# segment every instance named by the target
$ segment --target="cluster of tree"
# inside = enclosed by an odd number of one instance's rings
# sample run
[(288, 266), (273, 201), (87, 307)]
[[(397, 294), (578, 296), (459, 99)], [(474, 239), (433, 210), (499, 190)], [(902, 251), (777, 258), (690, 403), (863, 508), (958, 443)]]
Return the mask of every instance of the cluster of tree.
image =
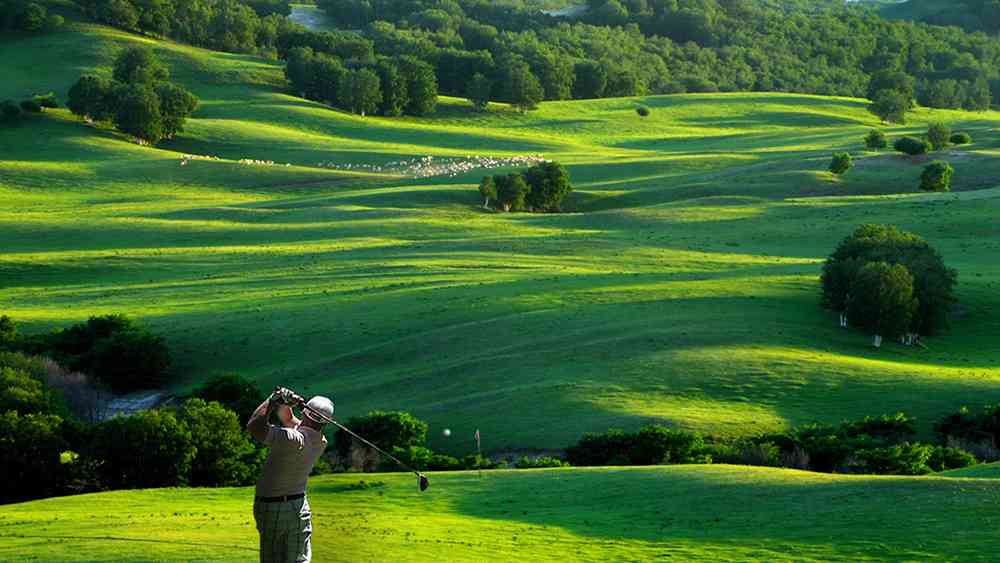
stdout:
[(796, 468), (821, 472), (873, 474), (917, 475), (969, 466), (977, 462), (977, 457), (960, 447), (914, 442), (915, 433), (913, 418), (900, 413), (847, 422), (839, 425), (809, 424), (785, 432), (729, 441), (705, 438), (696, 433), (654, 425), (644, 427), (633, 433), (614, 429), (602, 434), (587, 434), (577, 443), (566, 448), (565, 455), (569, 463), (576, 466), (649, 465), (695, 463), (722, 463)]
[[(236, 413), (222, 404), (192, 395), (177, 407), (143, 411), (125, 416), (91, 418), (87, 406), (77, 402), (65, 383), (74, 381), (74, 376), (49, 359), (28, 356), (14, 352), (0, 352), (0, 454), (3, 458), (7, 478), (0, 482), (0, 503), (57, 495), (112, 489), (182, 486), (239, 486), (252, 484), (266, 453), (252, 443)], [(244, 380), (231, 378), (206, 384), (207, 389), (224, 389), (234, 383), (244, 389), (238, 402), (261, 397), (260, 391)], [(16, 334), (4, 337), (9, 344), (16, 341)], [(4, 321), (0, 320), (0, 332), (5, 331)]]
[(92, 121), (109, 121), (120, 131), (147, 143), (155, 144), (164, 139), (170, 139), (183, 130), (186, 118), (197, 109), (199, 101), (195, 96), (181, 86), (168, 81), (169, 71), (148, 47), (130, 47), (119, 54), (114, 63), (113, 75), (111, 79), (91, 74), (83, 75), (69, 91), (67, 107), (75, 114)]
[(883, 337), (898, 338), (906, 344), (913, 344), (923, 335), (932, 335), (948, 327), (950, 310), (956, 301), (954, 290), (957, 283), (957, 271), (946, 267), (940, 255), (925, 241), (917, 235), (900, 230), (894, 226), (869, 224), (859, 227), (849, 236), (842, 240), (824, 264), (821, 278), (823, 306), (839, 313), (841, 327), (857, 326), (872, 334), (875, 347), (880, 347)]
[(35, 95), (18, 103), (12, 100), (7, 100), (0, 102), (0, 121), (10, 124), (15, 122), (23, 115), (38, 114), (43, 112), (47, 108), (58, 108), (58, 103), (53, 93), (49, 93), (44, 95)]
[(362, 115), (377, 113), (384, 116), (415, 115), (424, 115), (433, 111), (437, 102), (437, 84), (433, 68), (428, 64), (411, 56), (381, 57), (367, 59), (353, 58), (345, 62), (337, 56), (315, 51), (310, 47), (294, 47), (289, 51), (285, 71), (286, 78), (297, 95), (329, 104)]
[(492, 6), (480, 0), (457, 0), (443, 4), (432, 0), (322, 0), (319, 5), (344, 28), (356, 29), (373, 39), (378, 54), (410, 53), (436, 65), (442, 92), (454, 95), (468, 94), (468, 78), (479, 72), (493, 84), (493, 99), (511, 101), (504, 78), (512, 59), (526, 62), (548, 99), (607, 97), (638, 94), (713, 91), (790, 91), (874, 97), (880, 89), (870, 89), (875, 73), (899, 72), (910, 78), (905, 105), (916, 99), (933, 107), (984, 109), (1000, 77), (995, 67), (1000, 53), (1000, 40), (949, 29), (884, 20), (869, 11), (833, 3), (821, 8), (810, 2), (759, 3), (736, 0), (591, 0), (582, 21), (569, 21), (517, 6)]
[(135, 390), (161, 388), (169, 382), (170, 354), (164, 340), (136, 322), (122, 315), (93, 316), (85, 322), (49, 333), (26, 336), (19, 335), (13, 321), (4, 316), (3, 322), (10, 325), (10, 335), (0, 342), (0, 349), (18, 351), (51, 358), (70, 371), (84, 374), (93, 378), (118, 394)]
[(159, 37), (166, 37), (198, 46), (230, 52), (273, 54), (280, 34), (293, 25), (285, 16), (291, 11), (285, 0), (77, 0), (85, 14), (97, 21), (129, 31), (140, 32)]
[(885, 4), (883, 8), (887, 15), (896, 17), (917, 15), (921, 21), (935, 25), (948, 26), (956, 26), (971, 31), (983, 31), (989, 33), (995, 33), (1000, 32), (1000, 4), (994, 0), (955, 0), (947, 2), (940, 2), (936, 0), (911, 0), (907, 2)]
[(956, 412), (944, 417), (934, 425), (934, 430), (942, 444), (960, 448), (973, 453), (977, 458), (983, 461), (996, 461), (1000, 459), (1000, 404), (986, 405), (982, 410), (976, 413), (972, 412), (966, 407), (962, 407)]
[(504, 212), (526, 210), (540, 212), (557, 212), (561, 210), (562, 200), (573, 190), (568, 174), (563, 166), (556, 162), (542, 162), (521, 172), (514, 172), (504, 175), (485, 176), (477, 187), (484, 200), (484, 207), (488, 208), (490, 199), (495, 200)]
[(43, 3), (20, 0), (0, 0), (0, 31), (21, 31), (35, 33), (56, 30), (64, 24), (64, 18), (59, 15), (50, 13)]

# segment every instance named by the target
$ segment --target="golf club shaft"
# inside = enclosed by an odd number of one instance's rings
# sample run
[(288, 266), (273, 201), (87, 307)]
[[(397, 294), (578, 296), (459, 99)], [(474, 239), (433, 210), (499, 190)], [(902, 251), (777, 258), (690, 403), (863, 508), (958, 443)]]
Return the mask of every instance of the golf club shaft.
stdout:
[(392, 460), (404, 468), (420, 477), (424, 477), (422, 473), (411, 467), (392, 455), (386, 452), (371, 442), (357, 434), (338, 422), (311, 408), (304, 402), (300, 402), (300, 408), (308, 411), (325, 422), (336, 426), (362, 442), (386, 457)]

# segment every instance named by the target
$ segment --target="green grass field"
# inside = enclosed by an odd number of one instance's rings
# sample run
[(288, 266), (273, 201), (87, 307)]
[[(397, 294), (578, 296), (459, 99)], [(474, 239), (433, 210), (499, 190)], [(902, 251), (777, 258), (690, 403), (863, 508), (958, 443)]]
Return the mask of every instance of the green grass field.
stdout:
[[(411, 477), (400, 474), (325, 476), (311, 480), (310, 502), (314, 515), (313, 549), (316, 561), (567, 561), (877, 561), (990, 561), (1000, 547), (994, 528), (1000, 518), (1000, 487), (994, 480), (974, 479), (839, 476), (786, 470), (715, 465), (506, 471), (486, 472), (481, 480), (474, 472), (433, 474), (429, 491), (419, 494)], [(123, 560), (254, 560), (257, 538), (251, 513), (252, 489), (164, 489), (118, 492), (53, 499), (0, 507), (0, 559), (60, 561)], [(359, 488), (361, 479), (374, 487)]]
[[(34, 333), (113, 311), (136, 316), (169, 339), (181, 392), (216, 372), (240, 372), (267, 386), (282, 383), (305, 393), (331, 393), (343, 418), (376, 408), (408, 410), (431, 423), (431, 446), (453, 453), (467, 452), (479, 427), (486, 451), (563, 447), (585, 432), (659, 422), (720, 435), (750, 434), (816, 419), (830, 421), (901, 410), (917, 416), (924, 432), (941, 413), (1000, 399), (1000, 264), (1000, 202), (1000, 114), (917, 110), (908, 126), (890, 129), (890, 134), (919, 133), (933, 119), (973, 133), (975, 144), (940, 155), (958, 169), (952, 194), (916, 194), (920, 164), (891, 154), (862, 154), (845, 179), (825, 172), (832, 150), (858, 149), (866, 129), (878, 125), (861, 100), (785, 94), (713, 94), (549, 103), (525, 116), (499, 106), (480, 116), (460, 100), (445, 98), (433, 117), (389, 119), (347, 115), (283, 93), (278, 63), (155, 41), (89, 24), (73, 23), (56, 34), (0, 39), (5, 71), (0, 100), (53, 89), (62, 97), (81, 72), (106, 72), (118, 47), (147, 42), (170, 64), (174, 76), (203, 100), (184, 135), (155, 149), (137, 146), (111, 131), (86, 126), (61, 109), (0, 130), (0, 283), (0, 309)], [(819, 264), (839, 239), (864, 222), (891, 222), (926, 237), (960, 273), (961, 307), (952, 331), (927, 341), (928, 351), (891, 345), (876, 353), (864, 334), (840, 330), (818, 303)], [(567, 164), (577, 189), (560, 215), (484, 213), (474, 187), (481, 173), (421, 180), (318, 169), (318, 162), (373, 164), (420, 156), (517, 155), (539, 153)], [(241, 165), (240, 158), (272, 160), (281, 166)], [(180, 164), (183, 153), (220, 157)], [(648, 119), (635, 114), (639, 102), (653, 109)]]

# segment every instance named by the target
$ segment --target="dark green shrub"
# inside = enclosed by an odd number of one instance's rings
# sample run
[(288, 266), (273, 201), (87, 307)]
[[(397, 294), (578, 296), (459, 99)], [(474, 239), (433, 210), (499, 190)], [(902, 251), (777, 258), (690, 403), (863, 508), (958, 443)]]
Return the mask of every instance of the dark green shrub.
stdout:
[(651, 111), (649, 107), (645, 106), (639, 106), (636, 108), (636, 112), (639, 116), (644, 117), (646, 117), (650, 115)]
[[(427, 424), (406, 412), (398, 411), (391, 412), (373, 411), (362, 417), (353, 417), (347, 421), (345, 425), (356, 433), (376, 444), (381, 448), (388, 451), (398, 448), (404, 449), (413, 446), (420, 446), (426, 442), (427, 430)], [(342, 430), (338, 430), (335, 436), (335, 446), (341, 460), (348, 459), (352, 446), (355, 442), (354, 438)], [(358, 444), (359, 448), (368, 448), (362, 444)], [(430, 455), (428, 452), (427, 463)]]
[(235, 413), (216, 402), (209, 402), (195, 398), (186, 401), (180, 411), (178, 420), (190, 430), (191, 442), (197, 452), (191, 460), (190, 486), (242, 486), (252, 484), (263, 460), (252, 443)]
[(514, 466), (519, 469), (540, 468), (556, 468), (569, 466), (568, 463), (558, 458), (545, 456), (534, 458), (530, 458), (523, 456), (515, 462)]
[(868, 416), (858, 421), (848, 422), (842, 425), (840, 433), (851, 438), (863, 437), (880, 445), (888, 445), (899, 444), (912, 438), (916, 434), (915, 423), (914, 419), (900, 412), (892, 415), (883, 415), (875, 417)]
[(968, 144), (972, 142), (971, 136), (967, 133), (961, 132), (952, 134), (949, 141), (953, 144), (958, 145)]
[(958, 448), (937, 446), (933, 450), (926, 464), (932, 471), (937, 472), (966, 467), (977, 464), (976, 458), (971, 454)]
[(42, 113), (42, 107), (37, 101), (33, 100), (23, 100), (19, 105), (20, 109), (25, 113)]
[(878, 150), (885, 149), (888, 145), (887, 137), (884, 132), (873, 128), (865, 137), (864, 141), (865, 143), (865, 147), (871, 150)]
[(19, 106), (12, 100), (7, 100), (0, 103), (0, 119), (10, 122), (14, 121), (20, 116), (21, 110)]
[(853, 165), (851, 155), (846, 152), (839, 152), (834, 153), (829, 167), (830, 172), (836, 175), (841, 175), (847, 172)]
[(942, 192), (950, 190), (950, 183), (954, 170), (949, 164), (943, 161), (934, 161), (925, 166), (921, 175), (920, 190)]
[(525, 198), (525, 204), (535, 211), (555, 212), (560, 211), (562, 201), (573, 189), (566, 170), (559, 162), (542, 162), (526, 170), (524, 174), (524, 178), (528, 188)]
[(855, 451), (844, 468), (847, 472), (863, 474), (896, 475), (923, 475), (933, 472), (927, 464), (935, 448), (931, 445), (904, 443), (898, 445), (882, 448), (874, 448)]
[(38, 104), (44, 108), (58, 108), (59, 105), (54, 93), (51, 92), (43, 95), (35, 95), (33, 98)]
[(16, 323), (8, 315), (2, 315), (0, 318), (0, 350), (10, 350), (17, 346), (18, 339), (18, 333)]
[(681, 464), (702, 462), (705, 445), (702, 437), (698, 434), (690, 432), (668, 428), (658, 425), (652, 425), (641, 428), (635, 437), (633, 446), (629, 454), (631, 465)]
[(253, 382), (236, 374), (223, 374), (211, 378), (192, 392), (191, 396), (208, 401), (215, 401), (221, 404), (226, 408), (235, 412), (243, 424), (247, 422), (251, 414), (266, 397), (265, 393)]
[(197, 452), (190, 429), (169, 410), (149, 410), (126, 416), (117, 416), (106, 421), (94, 428), (92, 440), (81, 454), (95, 463), (98, 476), (105, 486), (115, 489), (165, 487), (179, 486), (188, 484), (194, 459)]
[(59, 494), (64, 480), (64, 466), (61, 462), (61, 454), (69, 447), (62, 435), (62, 418), (47, 414), (21, 414), (12, 410), (0, 413), (0, 457), (3, 461), (3, 479), (0, 479), (0, 504)]
[(893, 145), (895, 150), (909, 155), (914, 156), (925, 154), (931, 151), (932, 147), (928, 141), (909, 136), (905, 136), (896, 140)]
[(568, 461), (575, 466), (626, 465), (630, 463), (630, 452), (635, 442), (635, 435), (626, 433), (618, 429), (612, 429), (603, 434), (587, 433), (575, 444), (567, 448), (565, 452)]
[(945, 148), (949, 143), (951, 135), (951, 128), (944, 124), (939, 122), (930, 125), (927, 134), (927, 140), (935, 151)]

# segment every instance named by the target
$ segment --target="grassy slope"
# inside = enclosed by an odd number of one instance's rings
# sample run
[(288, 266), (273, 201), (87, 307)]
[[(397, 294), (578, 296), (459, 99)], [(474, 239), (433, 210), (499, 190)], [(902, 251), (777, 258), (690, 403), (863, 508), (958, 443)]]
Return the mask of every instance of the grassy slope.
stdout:
[[(154, 46), (204, 103), (182, 137), (155, 150), (136, 146), (107, 131), (85, 127), (61, 109), (0, 132), (0, 284), (0, 309), (20, 320), (28, 332), (59, 326), (99, 313), (124, 312), (141, 318), (169, 338), (183, 389), (218, 371), (239, 371), (269, 385), (280, 383), (335, 396), (342, 417), (377, 408), (404, 408), (432, 422), (432, 445), (458, 453), (471, 447), (473, 429), (482, 428), (485, 447), (561, 447), (586, 431), (658, 421), (721, 434), (749, 433), (814, 419), (832, 420), (903, 409), (920, 417), (925, 429), (942, 412), (999, 398), (998, 231), (999, 114), (918, 111), (912, 125), (891, 132), (916, 132), (936, 118), (973, 132), (977, 144), (947, 156), (958, 168), (955, 194), (913, 194), (920, 166), (889, 154), (864, 159), (841, 181), (824, 172), (832, 149), (856, 149), (865, 130), (877, 124), (858, 100), (779, 94), (733, 94), (650, 97), (651, 117), (637, 117), (634, 99), (549, 103), (525, 116), (502, 110), (475, 116), (459, 100), (444, 100), (438, 115), (427, 119), (361, 119), (280, 92), (280, 67), (267, 61), (142, 39), (98, 26), (76, 24), (61, 33), (0, 41), (6, 71), (0, 99), (53, 89), (62, 96), (78, 75), (96, 66), (104, 73), (116, 47), (141, 40)], [(928, 340), (929, 351), (891, 346), (876, 354), (862, 334), (841, 331), (816, 302), (819, 261), (857, 224), (873, 221), (896, 223), (928, 238), (961, 273), (962, 314), (951, 333)], [(316, 168), (316, 162), (383, 162), (411, 156), (539, 153), (568, 164), (577, 189), (563, 215), (491, 215), (476, 208), (475, 175), (422, 181), (349, 175)], [(233, 162), (244, 157), (291, 163), (290, 167), (251, 167)], [(179, 166), (181, 152), (228, 158)], [(449, 442), (438, 436), (441, 426), (455, 431)]]
[(986, 463), (964, 468), (947, 471), (939, 473), (939, 476), (967, 478), (994, 479), (1000, 478), (1000, 462)]
[[(379, 486), (357, 490), (358, 475), (314, 477), (309, 496), (315, 517), (314, 550), (316, 561), (481, 561), (485, 560), (532, 561), (649, 561), (658, 559), (729, 561), (991, 560), (1000, 546), (994, 529), (1000, 515), (1000, 485), (994, 480), (836, 476), (774, 469), (724, 466), (677, 466), (652, 468), (605, 468), (486, 472), (481, 480), (473, 473), (433, 475), (431, 489), (419, 494), (410, 476), (399, 474), (363, 476)], [(0, 506), (0, 559), (32, 557), (44, 560), (252, 560), (257, 541), (250, 510), (251, 489), (121, 491)]]

